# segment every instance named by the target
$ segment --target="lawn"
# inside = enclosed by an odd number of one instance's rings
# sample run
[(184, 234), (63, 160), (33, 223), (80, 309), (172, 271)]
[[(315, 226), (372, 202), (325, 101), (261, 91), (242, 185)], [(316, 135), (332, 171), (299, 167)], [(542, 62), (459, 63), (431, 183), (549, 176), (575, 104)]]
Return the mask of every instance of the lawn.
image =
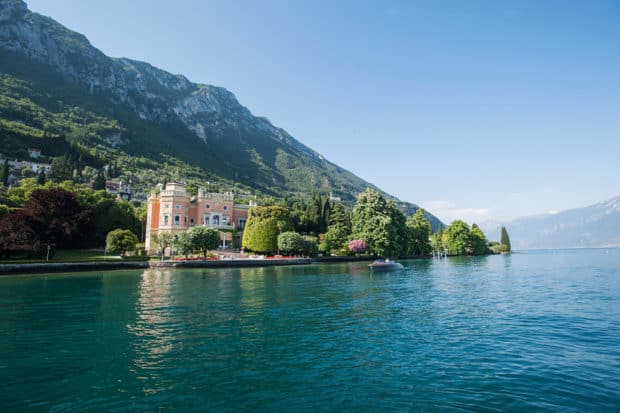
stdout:
[[(117, 255), (106, 255), (103, 250), (58, 250), (49, 261), (50, 262), (58, 263), (67, 262), (92, 262), (107, 261), (111, 262), (120, 261), (146, 261), (150, 259), (150, 257), (128, 257), (122, 258)], [(43, 259), (11, 259), (9, 260), (0, 260), (0, 264), (27, 263), (34, 263), (49, 262)]]

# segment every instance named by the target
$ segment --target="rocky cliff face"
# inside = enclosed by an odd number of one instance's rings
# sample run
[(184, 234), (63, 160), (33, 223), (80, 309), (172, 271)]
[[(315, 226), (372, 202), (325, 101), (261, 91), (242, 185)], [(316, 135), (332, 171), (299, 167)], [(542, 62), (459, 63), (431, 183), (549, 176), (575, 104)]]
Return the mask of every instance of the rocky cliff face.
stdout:
[[(113, 133), (102, 137), (101, 142), (110, 142), (110, 136), (114, 135), (114, 147), (124, 149), (133, 155), (157, 159), (171, 156), (200, 167), (206, 171), (264, 190), (280, 189), (286, 192), (332, 191), (351, 201), (358, 192), (372, 185), (326, 160), (320, 155), (265, 119), (255, 116), (237, 101), (234, 95), (224, 88), (193, 83), (181, 75), (174, 75), (146, 63), (124, 58), (111, 58), (92, 46), (86, 37), (67, 28), (52, 19), (30, 11), (22, 0), (0, 0), (0, 71), (12, 77), (10, 81), (23, 82), (63, 102), (71, 101), (72, 106), (88, 107), (96, 114), (119, 124)], [(44, 98), (35, 103), (43, 110), (55, 111)], [(58, 77), (65, 86), (57, 87), (56, 80), (50, 81), (47, 77), (48, 71)], [(435, 225), (440, 222), (433, 217)]]
[[(92, 93), (108, 92), (114, 102), (127, 104), (144, 120), (165, 120), (175, 115), (206, 144), (209, 129), (218, 132), (220, 124), (232, 126), (249, 126), (272, 135), (275, 139), (282, 141), (291, 137), (265, 120), (253, 116), (247, 108), (243, 107), (232, 93), (223, 88), (192, 83), (182, 75), (174, 75), (145, 63), (125, 58), (111, 59), (91, 45), (86, 37), (70, 30), (51, 19), (29, 11), (25, 2), (18, 0), (0, 0), (0, 48), (17, 53), (52, 67), (69, 80), (81, 83)], [(313, 151), (306, 148), (309, 154), (316, 155)]]

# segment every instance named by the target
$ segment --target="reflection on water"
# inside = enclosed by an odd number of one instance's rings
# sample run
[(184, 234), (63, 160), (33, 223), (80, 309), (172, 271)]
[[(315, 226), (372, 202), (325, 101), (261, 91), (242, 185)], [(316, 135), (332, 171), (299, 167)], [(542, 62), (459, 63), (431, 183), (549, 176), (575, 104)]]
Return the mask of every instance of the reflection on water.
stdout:
[(364, 263), (236, 269), (147, 270), (0, 279), (0, 404), (4, 411), (315, 411), (458, 411), (485, 410), (520, 411), (618, 411), (620, 380), (620, 250), (595, 251), (528, 253), (507, 256), (473, 257), (403, 261), (406, 270), (372, 275)]

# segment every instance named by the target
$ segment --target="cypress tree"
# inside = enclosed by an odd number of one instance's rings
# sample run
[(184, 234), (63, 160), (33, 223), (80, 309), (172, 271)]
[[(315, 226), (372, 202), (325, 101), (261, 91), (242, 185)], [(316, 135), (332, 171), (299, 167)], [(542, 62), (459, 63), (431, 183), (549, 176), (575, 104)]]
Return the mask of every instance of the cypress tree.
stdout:
[(106, 181), (104, 175), (102, 171), (99, 171), (92, 184), (92, 189), (95, 190), (104, 190), (105, 188)]
[(0, 183), (5, 186), (7, 186), (8, 182), (9, 174), (9, 168), (8, 159), (5, 159), (0, 170)]
[(511, 245), (509, 237), (505, 227), (501, 227), (501, 239), (500, 241), (502, 252), (510, 252), (511, 250)]
[(45, 172), (43, 168), (41, 168), (39, 173), (37, 177), (37, 184), (42, 185), (44, 185), (46, 181), (46, 177)]

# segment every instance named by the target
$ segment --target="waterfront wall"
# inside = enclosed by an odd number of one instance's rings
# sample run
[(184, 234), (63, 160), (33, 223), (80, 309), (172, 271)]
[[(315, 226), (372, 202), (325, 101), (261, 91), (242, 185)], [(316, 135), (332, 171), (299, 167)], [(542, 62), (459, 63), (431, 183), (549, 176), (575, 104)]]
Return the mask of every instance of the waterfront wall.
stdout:
[(22, 274), (33, 273), (49, 273), (66, 272), (87, 271), (104, 270), (127, 269), (137, 269), (148, 268), (150, 262), (146, 261), (116, 261), (114, 262), (88, 262), (44, 263), (3, 264), (0, 264), (0, 275)]
[(306, 265), (316, 263), (328, 263), (369, 261), (372, 257), (360, 256), (343, 256), (338, 257), (299, 258), (289, 259), (243, 259), (195, 261), (170, 260), (160, 261), (128, 261), (98, 262), (32, 263), (24, 263), (0, 264), (0, 275), (8, 275), (38, 273), (77, 272), (86, 271), (128, 269), (163, 268), (237, 268), (294, 265)]

